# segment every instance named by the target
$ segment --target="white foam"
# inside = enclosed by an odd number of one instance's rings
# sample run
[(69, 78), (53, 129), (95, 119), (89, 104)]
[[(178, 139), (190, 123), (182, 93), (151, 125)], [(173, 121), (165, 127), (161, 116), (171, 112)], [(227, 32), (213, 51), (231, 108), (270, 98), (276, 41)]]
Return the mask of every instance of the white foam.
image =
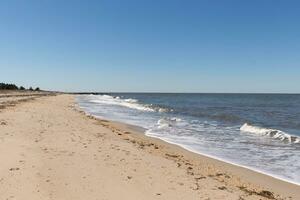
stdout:
[(137, 103), (139, 101), (135, 99), (124, 99), (125, 102), (133, 103)]
[(173, 112), (173, 109), (163, 108), (157, 108), (156, 110), (159, 112)]
[(158, 127), (158, 129), (161, 129), (175, 126), (177, 123), (182, 121), (182, 119), (174, 117), (170, 118), (165, 118), (159, 119), (157, 123)]
[(270, 176), (280, 180), (288, 182), (300, 186), (300, 183), (296, 181), (290, 179), (284, 178), (275, 174), (268, 172), (265, 171), (254, 167), (250, 167), (245, 165), (239, 164), (236, 162), (230, 161), (224, 158), (221, 158), (213, 155), (198, 151), (192, 148), (187, 145), (184, 145), (178, 142), (171, 141), (170, 139), (162, 137), (152, 133), (151, 130), (147, 130), (146, 132), (145, 130), (145, 135), (149, 137), (157, 138), (166, 142), (172, 144), (179, 146), (191, 152), (202, 155), (208, 157), (224, 162), (240, 167), (242, 167), (256, 172)]
[(136, 99), (122, 99), (119, 97), (114, 98), (113, 96), (107, 95), (95, 95), (94, 97), (93, 95), (93, 100), (91, 100), (91, 102), (103, 104), (113, 105), (117, 105), (134, 109), (142, 111), (152, 112), (156, 111), (154, 109), (146, 105), (141, 104), (140, 105)]
[(245, 132), (252, 133), (260, 135), (266, 135), (276, 139), (278, 139), (282, 141), (287, 141), (291, 143), (300, 143), (300, 138), (296, 136), (291, 135), (282, 131), (274, 129), (264, 128), (247, 124), (246, 122), (240, 129), (241, 131)]

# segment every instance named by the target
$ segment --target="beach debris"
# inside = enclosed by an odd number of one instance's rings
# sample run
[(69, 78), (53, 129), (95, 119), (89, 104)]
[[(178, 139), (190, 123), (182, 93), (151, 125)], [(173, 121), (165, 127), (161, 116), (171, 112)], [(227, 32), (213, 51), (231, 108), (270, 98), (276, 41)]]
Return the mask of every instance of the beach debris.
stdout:
[(215, 176), (220, 177), (230, 178), (230, 176), (224, 173), (216, 173)]
[(178, 158), (180, 156), (178, 155), (166, 153), (165, 155), (168, 157), (174, 158)]
[(222, 186), (217, 188), (220, 190), (224, 190), (228, 189), (224, 186)]
[(257, 194), (264, 197), (271, 199), (275, 199), (274, 194), (272, 192), (265, 190), (263, 190), (258, 193)]
[(142, 142), (141, 141), (137, 142), (139, 146), (139, 148), (143, 149), (145, 146), (146, 145)]
[(7, 122), (2, 120), (0, 121), (0, 125), (7, 125)]
[(193, 168), (189, 166), (186, 170), (187, 170), (187, 174), (190, 175), (192, 175), (193, 177), (194, 173), (193, 170), (192, 172)]
[(204, 176), (199, 176), (201, 177), (196, 177), (195, 180), (198, 181), (202, 179), (206, 179), (206, 177)]
[(200, 188), (199, 184), (197, 182), (193, 185), (192, 189), (195, 190), (199, 190)]
[(21, 168), (15, 167), (17, 168), (11, 168), (8, 170), (12, 171), (16, 171), (20, 169)]
[(260, 192), (254, 190), (250, 190), (243, 186), (241, 186), (238, 188), (250, 195), (256, 195), (264, 197), (270, 199), (275, 199), (275, 197), (273, 193), (269, 191), (265, 190), (258, 191)]
[(134, 145), (136, 142), (135, 140), (131, 140), (131, 141)]

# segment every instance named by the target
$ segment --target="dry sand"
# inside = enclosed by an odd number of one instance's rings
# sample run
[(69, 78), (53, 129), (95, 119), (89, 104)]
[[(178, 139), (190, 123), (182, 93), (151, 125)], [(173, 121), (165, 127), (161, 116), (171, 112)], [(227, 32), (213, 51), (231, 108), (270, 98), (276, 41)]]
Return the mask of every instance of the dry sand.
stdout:
[(174, 145), (168, 144), (160, 140), (144, 136), (137, 128), (123, 124), (101, 120), (86, 116), (83, 112), (78, 111), (72, 95), (58, 95), (38, 98), (12, 106), (0, 109), (0, 200), (11, 200), (15, 199), (28, 200), (42, 200), (46, 199), (65, 200), (97, 200), (120, 199), (128, 200), (159, 199), (190, 199), (228, 199), (232, 200), (253, 199), (300, 199), (300, 186), (293, 185), (256, 172), (192, 153)]

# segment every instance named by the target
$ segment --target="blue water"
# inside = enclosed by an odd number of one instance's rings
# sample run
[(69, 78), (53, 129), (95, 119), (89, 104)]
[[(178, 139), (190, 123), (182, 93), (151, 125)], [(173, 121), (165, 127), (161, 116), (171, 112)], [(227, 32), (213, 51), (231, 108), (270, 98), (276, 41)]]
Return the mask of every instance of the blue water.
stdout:
[(100, 95), (79, 95), (77, 99), (79, 106), (88, 113), (98, 117), (127, 123), (145, 128), (146, 130), (145, 134), (152, 137), (156, 137), (171, 143), (179, 145), (191, 151), (200, 153), (232, 163), (243, 166), (295, 183), (300, 184), (300, 95), (262, 94), (159, 94), (127, 93), (115, 94)]

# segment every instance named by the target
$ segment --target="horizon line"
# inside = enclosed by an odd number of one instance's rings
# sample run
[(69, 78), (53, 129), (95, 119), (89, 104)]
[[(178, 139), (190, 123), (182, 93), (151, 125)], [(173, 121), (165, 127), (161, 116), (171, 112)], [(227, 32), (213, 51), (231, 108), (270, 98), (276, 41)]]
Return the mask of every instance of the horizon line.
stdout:
[(65, 92), (63, 93), (76, 94), (115, 94), (113, 93), (118, 94), (267, 94), (280, 95), (278, 94), (287, 95), (300, 95), (300, 93), (296, 93), (274, 92), (94, 92), (89, 91), (85, 92)]

